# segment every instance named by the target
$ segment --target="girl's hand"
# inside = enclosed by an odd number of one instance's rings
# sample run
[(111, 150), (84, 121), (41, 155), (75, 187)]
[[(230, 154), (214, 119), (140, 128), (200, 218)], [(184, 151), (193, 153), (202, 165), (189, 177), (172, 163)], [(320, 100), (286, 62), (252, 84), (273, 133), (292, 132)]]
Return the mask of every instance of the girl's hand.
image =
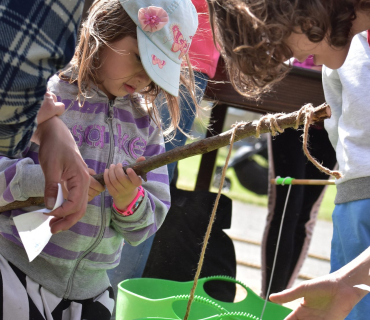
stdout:
[[(104, 186), (102, 185), (96, 180), (92, 177), (92, 175), (96, 175), (96, 173), (93, 169), (89, 168), (88, 167), (88, 172), (90, 175), (90, 183), (88, 193), (88, 200), (89, 202), (98, 195), (105, 190)], [(66, 183), (64, 182), (62, 185), (62, 187), (64, 199), (67, 199), (68, 197), (68, 191), (66, 187)]]
[[(109, 169), (105, 169), (104, 176), (104, 180), (107, 188), (117, 208), (122, 211), (126, 210), (129, 205), (133, 200), (137, 194), (138, 190), (137, 188), (142, 185), (142, 180), (131, 168), (127, 169), (127, 174), (123, 171), (123, 167), (121, 163), (116, 165), (112, 164)], [(144, 161), (146, 157), (138, 157), (137, 162)]]

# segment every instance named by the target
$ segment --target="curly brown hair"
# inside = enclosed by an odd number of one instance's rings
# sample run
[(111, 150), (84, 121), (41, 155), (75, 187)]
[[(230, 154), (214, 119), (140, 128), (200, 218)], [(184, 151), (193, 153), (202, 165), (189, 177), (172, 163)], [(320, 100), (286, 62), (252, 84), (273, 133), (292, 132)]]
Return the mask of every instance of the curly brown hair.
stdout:
[[(91, 83), (97, 85), (103, 82), (98, 76), (98, 70), (101, 66), (99, 55), (103, 49), (111, 44), (128, 36), (135, 38), (137, 37), (137, 27), (135, 23), (129, 16), (123, 8), (119, 0), (98, 0), (90, 7), (88, 16), (82, 24), (79, 39), (74, 56), (70, 64), (69, 68), (59, 74), (60, 78), (71, 83), (77, 82), (78, 88), (78, 99), (81, 105), (87, 97), (87, 93)], [(165, 98), (171, 118), (171, 125), (164, 130), (165, 135), (173, 134), (173, 131), (177, 129), (183, 131), (179, 128), (180, 114), (179, 98), (173, 96), (162, 89), (152, 81), (140, 94), (145, 98), (148, 114), (160, 128), (161, 126), (159, 112), (157, 106), (155, 106), (154, 101), (161, 92)], [(186, 93), (180, 89), (179, 96), (184, 96), (189, 97), (193, 100), (197, 111), (200, 108), (194, 95), (195, 89), (194, 76), (188, 55), (184, 57), (183, 67), (180, 77), (180, 82)]]
[(283, 63), (292, 56), (291, 50), (284, 43), (291, 33), (301, 29), (311, 42), (318, 43), (325, 39), (331, 45), (335, 47), (343, 47), (349, 42), (352, 23), (358, 11), (366, 11), (370, 9), (370, 0), (207, 0), (210, 14), (210, 20), (215, 40), (226, 63), (232, 84), (239, 93), (250, 98), (258, 98), (262, 93), (270, 91), (273, 84), (281, 80), (292, 66)]

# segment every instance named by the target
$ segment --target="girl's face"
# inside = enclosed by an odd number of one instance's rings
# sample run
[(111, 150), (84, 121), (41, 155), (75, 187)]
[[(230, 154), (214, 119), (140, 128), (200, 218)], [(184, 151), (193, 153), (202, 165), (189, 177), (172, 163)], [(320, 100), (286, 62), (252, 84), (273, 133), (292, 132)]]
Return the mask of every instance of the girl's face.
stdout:
[(286, 45), (288, 45), (292, 52), (294, 58), (301, 62), (305, 61), (309, 57), (307, 56), (313, 55), (314, 63), (317, 65), (324, 65), (332, 69), (337, 69), (341, 67), (345, 61), (348, 53), (350, 44), (345, 47), (341, 48), (336, 48), (329, 45), (326, 40), (324, 40), (318, 43), (314, 43), (309, 40), (306, 35), (299, 33), (292, 33), (285, 42)]
[(130, 36), (124, 38), (113, 43), (108, 46), (104, 47), (100, 54), (101, 66), (98, 70), (98, 74), (99, 80), (103, 82), (97, 86), (107, 95), (109, 99), (113, 99), (118, 96), (124, 96), (135, 92), (139, 92), (150, 84), (151, 80), (145, 71), (141, 63), (138, 47), (137, 40)]

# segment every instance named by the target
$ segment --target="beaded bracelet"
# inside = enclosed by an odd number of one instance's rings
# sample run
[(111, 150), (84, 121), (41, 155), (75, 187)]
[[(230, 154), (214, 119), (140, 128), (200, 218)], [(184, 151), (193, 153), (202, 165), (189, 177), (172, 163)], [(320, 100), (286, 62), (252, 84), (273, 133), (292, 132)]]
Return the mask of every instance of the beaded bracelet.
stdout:
[(139, 188), (138, 186), (138, 192), (134, 199), (133, 200), (129, 205), (125, 211), (123, 211), (117, 208), (115, 204), (114, 202), (113, 204), (113, 208), (120, 214), (124, 216), (129, 216), (133, 214), (137, 209), (143, 200), (145, 195), (144, 190), (141, 185)]

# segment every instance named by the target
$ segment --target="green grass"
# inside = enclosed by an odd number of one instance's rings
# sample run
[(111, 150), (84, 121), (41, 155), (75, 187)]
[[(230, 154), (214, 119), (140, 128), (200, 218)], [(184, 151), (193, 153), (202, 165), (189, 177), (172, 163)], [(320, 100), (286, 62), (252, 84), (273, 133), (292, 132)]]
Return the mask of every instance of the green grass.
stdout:
[(334, 209), (334, 201), (336, 194), (336, 186), (328, 186), (322, 202), (320, 207), (319, 214), (318, 218), (324, 220), (331, 221), (331, 216)]
[[(260, 196), (246, 189), (241, 185), (236, 177), (234, 170), (231, 167), (227, 172), (226, 176), (231, 180), (231, 189), (227, 192), (222, 192), (227, 196), (234, 200), (266, 207), (268, 202), (267, 196)], [(179, 188), (187, 190), (194, 190), (197, 176), (198, 174), (201, 156), (196, 156), (179, 161), (179, 178), (177, 184)], [(331, 220), (331, 214), (334, 208), (334, 200), (336, 192), (335, 186), (329, 186), (326, 192), (320, 208), (318, 218), (325, 220)], [(227, 148), (221, 148), (218, 153), (217, 162), (217, 166), (223, 166), (228, 150)], [(218, 192), (218, 189), (212, 187), (211, 192)]]

